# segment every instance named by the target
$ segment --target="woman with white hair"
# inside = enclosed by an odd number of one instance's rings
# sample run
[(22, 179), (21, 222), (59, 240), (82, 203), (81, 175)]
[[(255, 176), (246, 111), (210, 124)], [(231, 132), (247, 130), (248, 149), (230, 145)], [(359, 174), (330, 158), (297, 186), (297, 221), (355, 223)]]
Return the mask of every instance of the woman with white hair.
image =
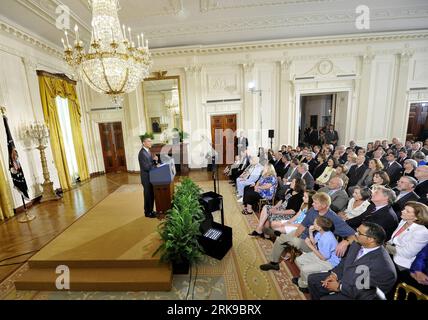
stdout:
[(237, 178), (236, 183), (238, 197), (238, 202), (242, 202), (243, 199), (242, 199), (245, 187), (257, 182), (261, 175), (263, 170), (263, 166), (259, 163), (259, 158), (257, 157), (252, 157), (250, 161), (250, 165), (246, 168), (239, 178)]
[(418, 166), (418, 164), (416, 160), (412, 159), (406, 159), (403, 164), (404, 170), (402, 176), (409, 176), (413, 178), (415, 178), (415, 171)]

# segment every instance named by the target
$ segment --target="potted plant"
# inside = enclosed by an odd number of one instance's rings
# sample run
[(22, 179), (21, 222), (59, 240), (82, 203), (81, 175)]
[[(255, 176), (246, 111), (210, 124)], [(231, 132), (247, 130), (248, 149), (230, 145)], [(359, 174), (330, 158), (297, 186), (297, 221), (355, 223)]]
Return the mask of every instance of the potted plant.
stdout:
[(179, 138), (179, 142), (183, 142), (185, 138), (186, 139), (187, 139), (189, 135), (185, 132), (182, 130), (177, 129), (179, 128), (174, 128), (172, 129), (173, 141), (178, 140), (177, 138)]
[(145, 134), (139, 136), (141, 141), (142, 141), (142, 143), (145, 138), (149, 138), (153, 140), (154, 139), (154, 135), (155, 134), (151, 133), (146, 132)]
[(162, 243), (153, 255), (161, 251), (161, 261), (172, 263), (174, 274), (187, 274), (191, 264), (196, 263), (202, 258), (202, 249), (198, 242), (198, 236), (200, 236), (200, 225), (203, 220), (203, 212), (199, 200), (201, 194), (201, 190), (191, 179), (185, 179), (175, 192), (172, 204), (172, 209), (168, 211), (166, 218), (160, 225), (158, 230), (162, 241)]

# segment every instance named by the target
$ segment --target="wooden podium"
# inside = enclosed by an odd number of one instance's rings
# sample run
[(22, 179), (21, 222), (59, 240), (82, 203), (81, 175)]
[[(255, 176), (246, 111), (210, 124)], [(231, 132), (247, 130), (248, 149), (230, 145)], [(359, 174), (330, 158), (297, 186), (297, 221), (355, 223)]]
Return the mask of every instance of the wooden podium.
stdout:
[(165, 163), (160, 166), (155, 168), (150, 171), (150, 181), (153, 186), (154, 190), (156, 208), (156, 212), (165, 213), (171, 208), (172, 204), (172, 200), (174, 193), (174, 188), (175, 168), (172, 161), (169, 163)]

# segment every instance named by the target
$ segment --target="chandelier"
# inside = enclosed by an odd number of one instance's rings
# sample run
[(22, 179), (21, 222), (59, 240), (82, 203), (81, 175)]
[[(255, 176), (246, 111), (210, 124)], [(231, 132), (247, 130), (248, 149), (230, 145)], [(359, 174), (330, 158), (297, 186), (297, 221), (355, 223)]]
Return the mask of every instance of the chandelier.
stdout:
[(120, 106), (124, 94), (134, 91), (140, 82), (149, 75), (149, 69), (152, 64), (151, 56), (148, 46), (148, 40), (144, 40), (144, 34), (137, 35), (137, 43), (133, 42), (131, 28), (126, 29), (125, 24), (121, 28), (118, 16), (119, 0), (88, 0), (92, 10), (92, 32), (91, 41), (87, 53), (85, 53), (84, 43), (80, 40), (78, 26), (74, 27), (76, 39), (73, 48), (70, 44), (67, 30), (65, 30), (65, 41), (61, 38), (64, 48), (64, 58), (68, 64), (74, 68), (90, 87), (99, 93), (111, 96), (114, 103)]

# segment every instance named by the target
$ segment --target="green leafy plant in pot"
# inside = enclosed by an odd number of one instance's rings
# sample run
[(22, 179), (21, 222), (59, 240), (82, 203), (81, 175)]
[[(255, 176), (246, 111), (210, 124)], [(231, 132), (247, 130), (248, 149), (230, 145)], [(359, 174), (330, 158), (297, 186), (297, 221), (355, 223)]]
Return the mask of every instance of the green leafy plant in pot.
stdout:
[(154, 139), (154, 135), (155, 134), (151, 133), (146, 132), (145, 134), (139, 136), (141, 141), (142, 141), (143, 143), (144, 139), (149, 138), (153, 140)]
[(198, 238), (201, 234), (200, 229), (200, 225), (204, 218), (204, 214), (201, 206), (199, 200), (202, 191), (191, 179), (185, 179), (175, 192), (172, 204), (172, 209), (168, 211), (166, 218), (160, 225), (158, 230), (162, 241), (162, 243), (155, 253), (161, 252), (161, 261), (172, 263), (174, 273), (188, 274), (190, 264), (197, 263), (202, 257), (202, 249), (198, 242)]

